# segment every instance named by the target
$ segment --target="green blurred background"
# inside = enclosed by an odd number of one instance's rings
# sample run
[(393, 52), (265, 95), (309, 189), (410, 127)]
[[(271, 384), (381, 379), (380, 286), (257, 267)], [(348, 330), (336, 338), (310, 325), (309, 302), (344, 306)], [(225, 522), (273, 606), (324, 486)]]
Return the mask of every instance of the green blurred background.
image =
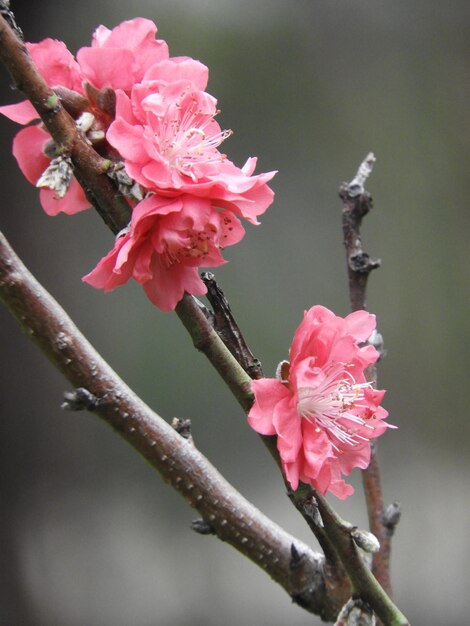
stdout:
[[(376, 204), (364, 227), (365, 250), (383, 259), (383, 267), (371, 275), (368, 301), (385, 339), (388, 356), (380, 367), (380, 386), (388, 389), (385, 404), (398, 428), (379, 441), (386, 501), (401, 500), (404, 513), (394, 541), (392, 570), (397, 601), (413, 624), (458, 626), (468, 620), (469, 520), (469, 289), (468, 246), (470, 219), (468, 196), (470, 3), (466, 0), (393, 0), (160, 0), (55, 2), (11, 2), (28, 41), (38, 41), (48, 36), (64, 40), (72, 52), (89, 42), (92, 31), (101, 22), (109, 27), (137, 15), (154, 18), (173, 55), (191, 55), (210, 66), (209, 91), (219, 99), (221, 125), (236, 132), (223, 148), (239, 166), (251, 155), (259, 155), (259, 171), (280, 170), (273, 183), (277, 198), (257, 228), (248, 225), (245, 240), (225, 253), (230, 263), (216, 272), (251, 346), (270, 376), (287, 351), (304, 309), (318, 302), (343, 315), (349, 310), (337, 188), (342, 180), (350, 180), (368, 151), (374, 151), (378, 161), (368, 185)], [(59, 408), (66, 383), (2, 308), (0, 312), (2, 364), (0, 383), (0, 623), (10, 626), (232, 626), (270, 626), (320, 624), (320, 620), (292, 604), (284, 591), (227, 545), (188, 530), (195, 513), (153, 473), (134, 451), (93, 415), (63, 413)], [(164, 417), (191, 417), (196, 444), (240, 491), (290, 532), (313, 544), (309, 531), (288, 502), (277, 470), (235, 403), (205, 359), (197, 353), (175, 315), (155, 310), (134, 283), (106, 296), (79, 281), (112, 246), (112, 237), (92, 210), (74, 217), (48, 218), (39, 207), (36, 190), (25, 182), (11, 155), (11, 140), (18, 127), (1, 119), (0, 227), (29, 267), (125, 380)], [(361, 488), (354, 497), (336, 508), (353, 523), (366, 525)], [(1, 102), (17, 101), (4, 69), (1, 74)]]

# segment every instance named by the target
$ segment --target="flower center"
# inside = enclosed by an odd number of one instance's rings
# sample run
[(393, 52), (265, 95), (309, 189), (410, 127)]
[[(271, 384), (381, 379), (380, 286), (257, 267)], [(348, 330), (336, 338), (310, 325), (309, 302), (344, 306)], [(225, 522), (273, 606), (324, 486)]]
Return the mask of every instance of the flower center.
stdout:
[(218, 130), (213, 115), (202, 111), (196, 98), (191, 96), (189, 104), (176, 103), (161, 119), (160, 132), (155, 135), (155, 141), (161, 154), (165, 157), (171, 167), (197, 181), (197, 176), (193, 170), (194, 166), (222, 162), (227, 157), (218, 151), (218, 147), (232, 134), (231, 130)]
[(209, 252), (209, 242), (214, 239), (216, 229), (212, 224), (207, 224), (204, 231), (189, 230), (181, 232), (172, 240), (165, 240), (164, 245), (164, 252), (160, 255), (164, 265), (168, 269), (176, 263), (180, 263), (186, 259), (199, 258), (205, 257)]
[[(358, 434), (357, 430), (364, 427), (373, 430), (373, 426), (357, 413), (370, 410), (364, 395), (364, 390), (373, 388), (370, 382), (356, 383), (354, 378), (343, 363), (336, 363), (330, 368), (322, 382), (318, 386), (309, 388), (302, 388), (298, 390), (299, 401), (297, 407), (299, 415), (315, 423), (317, 427), (323, 429), (329, 434), (340, 444), (354, 446), (363, 441), (368, 441), (368, 438)], [(333, 447), (339, 448), (332, 442)], [(347, 421), (351, 426), (345, 425)], [(355, 429), (352, 425), (358, 425)]]

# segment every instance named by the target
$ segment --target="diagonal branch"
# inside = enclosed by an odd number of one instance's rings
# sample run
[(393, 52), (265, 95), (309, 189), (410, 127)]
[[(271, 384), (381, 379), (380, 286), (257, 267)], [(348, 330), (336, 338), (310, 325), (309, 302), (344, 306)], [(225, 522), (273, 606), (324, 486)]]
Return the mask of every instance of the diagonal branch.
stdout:
[(83, 336), (60, 306), (29, 272), (0, 233), (0, 297), (25, 331), (77, 390), (66, 396), (67, 408), (87, 408), (108, 423), (156, 469), (164, 480), (177, 490), (200, 515), (214, 534), (231, 545), (263, 569), (288, 592), (295, 601), (308, 610), (329, 619), (335, 616), (330, 606), (338, 604), (325, 590), (323, 571), (324, 558), (290, 535), (270, 520), (238, 493), (195, 447), (191, 440), (179, 434), (132, 392)]

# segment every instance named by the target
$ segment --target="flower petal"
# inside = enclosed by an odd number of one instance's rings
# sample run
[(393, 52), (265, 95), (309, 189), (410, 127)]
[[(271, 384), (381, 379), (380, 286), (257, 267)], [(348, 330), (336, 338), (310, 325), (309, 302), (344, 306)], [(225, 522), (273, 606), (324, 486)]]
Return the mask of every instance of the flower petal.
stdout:
[(274, 416), (274, 410), (278, 402), (290, 396), (289, 392), (281, 382), (275, 379), (270, 379), (264, 378), (252, 381), (252, 388), (255, 395), (255, 401), (248, 415), (248, 422), (253, 429), (260, 434), (267, 435), (272, 435), (276, 434), (276, 429), (273, 422)]

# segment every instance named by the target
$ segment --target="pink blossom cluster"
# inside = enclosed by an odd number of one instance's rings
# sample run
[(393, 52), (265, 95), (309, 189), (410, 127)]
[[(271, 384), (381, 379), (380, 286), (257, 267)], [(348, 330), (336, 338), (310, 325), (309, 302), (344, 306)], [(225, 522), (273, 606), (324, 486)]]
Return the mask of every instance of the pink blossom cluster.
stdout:
[[(87, 139), (102, 156), (123, 164), (134, 193), (129, 199), (133, 209), (130, 225), (118, 236), (114, 247), (83, 280), (96, 287), (109, 291), (133, 278), (142, 284), (150, 300), (162, 310), (172, 310), (185, 293), (204, 294), (206, 289), (198, 274), (198, 267), (218, 266), (226, 262), (221, 253), (224, 247), (237, 243), (245, 235), (239, 217), (255, 224), (273, 200), (273, 191), (266, 185), (276, 172), (253, 175), (257, 158), (250, 158), (242, 168), (236, 167), (218, 148), (232, 132), (221, 129), (215, 118), (218, 112), (216, 99), (206, 92), (208, 68), (190, 57), (170, 57), (167, 43), (156, 39), (157, 27), (151, 20), (137, 18), (123, 23), (111, 30), (101, 25), (94, 33), (91, 46), (79, 49), (75, 59), (63, 42), (50, 39), (26, 46), (43, 77), (61, 98)], [(13, 143), (13, 152), (26, 179), (41, 187), (40, 200), (45, 212), (52, 216), (62, 212), (72, 215), (90, 206), (73, 173), (60, 188), (52, 183), (51, 168), (65, 167), (50, 137), (40, 122), (18, 131)], [(0, 113), (23, 125), (38, 120), (38, 115), (28, 101), (0, 107)]]
[(349, 475), (353, 468), (366, 468), (370, 461), (370, 441), (381, 435), (390, 425), (383, 421), (389, 414), (380, 405), (385, 392), (374, 389), (364, 376), (364, 369), (378, 360), (379, 354), (371, 344), (364, 345), (375, 328), (375, 316), (359, 310), (342, 319), (324, 307), (315, 305), (306, 313), (294, 336), (290, 351), (290, 362), (281, 364), (278, 379), (262, 379), (253, 381), (255, 401), (247, 419), (254, 430), (263, 435), (275, 435), (284, 474), (295, 491), (300, 481), (310, 485), (323, 494), (329, 491), (343, 500), (355, 491), (340, 476)]

